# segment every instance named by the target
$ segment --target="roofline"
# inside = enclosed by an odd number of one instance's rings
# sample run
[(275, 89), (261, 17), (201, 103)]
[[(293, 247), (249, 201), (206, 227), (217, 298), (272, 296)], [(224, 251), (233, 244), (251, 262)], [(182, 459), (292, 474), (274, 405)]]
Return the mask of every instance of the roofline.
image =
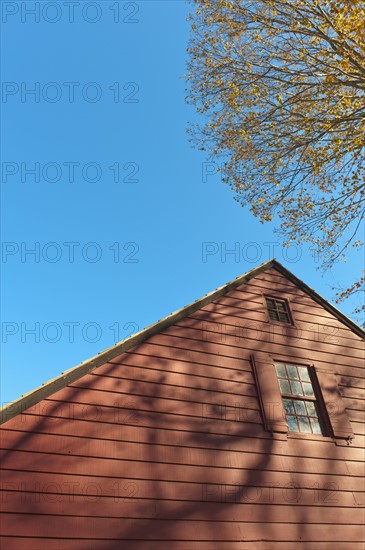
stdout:
[(336, 317), (351, 330), (357, 334), (360, 338), (365, 339), (365, 330), (363, 329), (324, 298), (300, 279), (297, 277), (276, 260), (272, 260), (274, 265), (272, 267), (276, 268), (280, 272), (284, 275), (299, 287), (308, 294), (328, 311)]
[(86, 361), (64, 372), (59, 376), (48, 381), (9, 404), (4, 405), (0, 410), (0, 425), (5, 422), (75, 381), (99, 367), (145, 341), (148, 338), (210, 303), (214, 300), (241, 285), (270, 268), (274, 268), (280, 272), (309, 295), (360, 337), (365, 339), (365, 332), (350, 319), (311, 288), (289, 271), (275, 259), (272, 259), (229, 282), (190, 304), (174, 312), (139, 332), (107, 349)]

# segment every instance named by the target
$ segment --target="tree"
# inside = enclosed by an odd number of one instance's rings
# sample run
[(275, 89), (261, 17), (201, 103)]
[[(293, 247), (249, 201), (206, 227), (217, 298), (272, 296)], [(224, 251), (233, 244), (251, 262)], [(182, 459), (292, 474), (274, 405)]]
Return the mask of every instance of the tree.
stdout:
[[(280, 232), (285, 244), (310, 242), (322, 255), (322, 267), (330, 267), (339, 259), (345, 260), (349, 246), (360, 247), (364, 244), (357, 238), (365, 211), (365, 4), (357, 0), (204, 0), (192, 0), (193, 8), (190, 18), (192, 22), (188, 67), (188, 98), (205, 117), (206, 123), (190, 126), (191, 140), (212, 156), (225, 158), (223, 178), (236, 191), (236, 199), (243, 205), (249, 204), (253, 213), (263, 221), (271, 221), (276, 214), (280, 221)], [(362, 277), (338, 296), (343, 299), (361, 286)]]

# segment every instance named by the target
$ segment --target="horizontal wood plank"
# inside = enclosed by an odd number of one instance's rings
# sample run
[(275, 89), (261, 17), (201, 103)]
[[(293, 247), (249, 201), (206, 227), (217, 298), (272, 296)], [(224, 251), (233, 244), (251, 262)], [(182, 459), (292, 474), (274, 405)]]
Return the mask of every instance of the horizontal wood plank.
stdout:
[[(318, 523), (319, 517), (322, 523), (361, 524), (364, 508), (355, 509), (351, 507), (343, 508), (337, 506), (323, 507), (320, 492), (313, 496), (313, 500), (319, 501), (310, 506), (302, 506), (299, 502), (282, 504), (275, 503), (265, 504), (255, 501), (259, 493), (249, 492), (242, 496), (242, 502), (227, 502), (223, 500), (230, 497), (228, 493), (222, 492), (223, 502), (202, 501), (198, 507), (195, 503), (171, 501), (160, 499), (142, 499), (105, 497), (69, 494), (45, 494), (21, 492), (5, 492), (2, 496), (2, 506), (3, 512), (23, 514), (32, 514), (67, 515), (87, 517), (102, 517), (137, 518), (153, 520), (157, 517), (161, 520), (194, 520), (203, 521), (207, 518), (221, 522), (223, 521), (298, 523), (305, 517), (307, 523)], [(251, 498), (252, 502), (243, 502), (244, 495), (247, 499)], [(274, 498), (273, 490), (270, 497)]]
[[(306, 540), (294, 541), (264, 541), (258, 539), (235, 542), (219, 541), (187, 541), (169, 540), (161, 541), (142, 540), (134, 541), (130, 540), (126, 541), (120, 538), (114, 541), (87, 539), (87, 546), (88, 550), (114, 550), (116, 546), (121, 550), (253, 550), (253, 543), (255, 550), (293, 550), (294, 543), (296, 550), (333, 550), (334, 546), (338, 550), (363, 550), (364, 542), (346, 541), (325, 542), (321, 541), (310, 542)], [(80, 545), (80, 540), (72, 538), (36, 538), (0, 537), (0, 542), (2, 541), (7, 550), (39, 550), (42, 548), (49, 550), (81, 550)]]
[[(62, 516), (62, 522), (58, 516), (33, 515), (27, 520), (23, 515), (24, 531), (30, 536), (53, 536), (57, 537), (68, 536), (77, 532), (80, 539), (99, 538), (119, 540), (123, 536), (128, 539), (140, 539), (142, 534), (150, 540), (178, 539), (183, 540), (199, 540), (204, 541), (215, 540), (240, 541), (245, 538), (252, 540), (253, 537), (257, 537), (257, 526), (253, 523), (229, 522), (203, 521), (159, 521), (157, 517), (153, 522), (138, 519), (98, 518), (86, 518), (66, 516)], [(326, 528), (325, 524), (306, 524), (306, 539), (314, 541), (320, 540), (333, 541), (341, 540), (358, 541), (362, 539), (364, 531), (363, 526), (336, 524)], [(278, 529), (277, 524), (265, 523), (265, 530), (266, 537), (273, 540), (282, 540), (291, 541), (296, 539), (303, 530), (303, 524), (296, 525), (284, 523), (282, 529)], [(17, 518), (12, 514), (3, 514), (3, 535), (16, 535)]]

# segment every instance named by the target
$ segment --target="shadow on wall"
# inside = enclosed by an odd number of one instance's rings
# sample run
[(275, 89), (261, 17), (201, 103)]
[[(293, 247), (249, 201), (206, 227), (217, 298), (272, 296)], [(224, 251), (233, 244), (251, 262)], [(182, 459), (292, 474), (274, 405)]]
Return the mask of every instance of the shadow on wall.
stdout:
[[(312, 458), (289, 457), (282, 441), (275, 440), (264, 430), (249, 355), (262, 349), (263, 340), (228, 338), (224, 343), (214, 331), (202, 331), (202, 319), (192, 317), (173, 326), (100, 368), (5, 424), (3, 435), (3, 487), (8, 490), (3, 499), (2, 509), (9, 514), (3, 524), (5, 534), (39, 538), (19, 543), (17, 550), (39, 542), (38, 548), (118, 549), (139, 550), (239, 549), (245, 541), (254, 548), (257, 541), (313, 541), (314, 523), (326, 522), (321, 504), (313, 501), (313, 489), (302, 491), (313, 466)], [(321, 458), (321, 474), (310, 478), (310, 482), (331, 474), (332, 461)], [(328, 510), (335, 524), (336, 507)], [(208, 317), (215, 313), (213, 305)]]

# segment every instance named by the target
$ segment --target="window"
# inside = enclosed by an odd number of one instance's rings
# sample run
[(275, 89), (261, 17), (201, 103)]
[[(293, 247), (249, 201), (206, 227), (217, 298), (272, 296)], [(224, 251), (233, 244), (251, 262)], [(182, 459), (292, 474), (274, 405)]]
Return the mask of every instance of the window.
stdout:
[(305, 434), (308, 438), (312, 433), (334, 438), (336, 445), (347, 445), (355, 437), (346, 409), (346, 405), (340, 391), (336, 374), (331, 370), (310, 366), (304, 366), (296, 363), (296, 359), (291, 363), (286, 363), (285, 358), (275, 357), (264, 351), (257, 351), (250, 357), (256, 383), (263, 420), (263, 428), (279, 439), (286, 436), (289, 432), (294, 435)]
[(313, 383), (309, 369), (305, 366), (275, 362), (275, 367), (281, 393), (284, 410), (289, 432), (320, 434), (324, 432), (320, 418), (318, 404), (314, 390)]
[(291, 321), (288, 304), (285, 300), (280, 300), (275, 298), (265, 297), (269, 316), (271, 320), (283, 322), (287, 323), (291, 323)]

